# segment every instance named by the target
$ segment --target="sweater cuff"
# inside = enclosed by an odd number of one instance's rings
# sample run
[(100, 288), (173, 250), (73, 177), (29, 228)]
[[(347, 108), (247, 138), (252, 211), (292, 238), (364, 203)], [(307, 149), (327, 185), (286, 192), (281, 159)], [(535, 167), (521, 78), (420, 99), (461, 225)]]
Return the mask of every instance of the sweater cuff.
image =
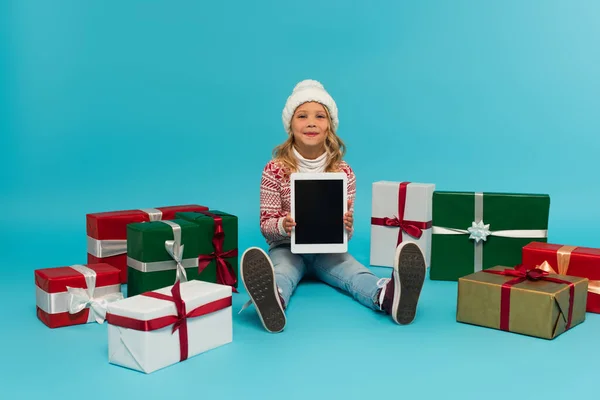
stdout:
[(283, 223), (285, 219), (285, 217), (280, 217), (277, 224), (279, 232), (281, 236), (287, 237), (288, 235), (284, 228)]

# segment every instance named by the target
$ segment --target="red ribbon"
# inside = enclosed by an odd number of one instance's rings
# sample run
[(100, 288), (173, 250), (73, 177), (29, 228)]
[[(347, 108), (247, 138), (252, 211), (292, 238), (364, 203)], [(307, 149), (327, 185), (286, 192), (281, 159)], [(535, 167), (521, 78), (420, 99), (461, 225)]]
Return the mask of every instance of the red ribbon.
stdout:
[(180, 350), (180, 361), (185, 361), (188, 357), (189, 345), (188, 338), (187, 319), (209, 314), (228, 307), (232, 305), (232, 298), (228, 297), (221, 299), (202, 305), (187, 313), (185, 303), (181, 297), (180, 287), (180, 283), (178, 280), (171, 290), (173, 297), (154, 292), (147, 292), (140, 295), (174, 302), (177, 310), (177, 316), (170, 315), (145, 321), (107, 313), (106, 320), (109, 324), (139, 331), (154, 331), (173, 324), (172, 333), (179, 330)]
[(549, 272), (539, 269), (531, 269), (527, 270), (524, 266), (519, 265), (512, 269), (506, 269), (502, 271), (490, 270), (484, 270), (483, 272), (506, 276), (514, 276), (515, 278), (503, 283), (501, 289), (501, 305), (500, 330), (509, 331), (510, 309), (510, 295), (512, 286), (525, 281), (538, 281), (540, 280), (569, 285), (569, 308), (566, 329), (570, 329), (572, 321), (573, 306), (575, 285), (571, 282), (557, 278), (549, 277)]
[(391, 218), (386, 217), (384, 218), (371, 217), (371, 225), (394, 227), (399, 227), (397, 244), (402, 243), (402, 231), (406, 232), (410, 236), (419, 239), (422, 235), (424, 229), (428, 229), (432, 227), (432, 221), (425, 222), (405, 220), (404, 217), (406, 202), (407, 187), (410, 182), (403, 182), (399, 184), (398, 205), (398, 215)]
[(212, 260), (216, 260), (217, 283), (227, 285), (232, 287), (233, 292), (238, 293), (234, 286), (237, 282), (237, 278), (232, 266), (225, 258), (233, 257), (237, 257), (238, 253), (238, 249), (237, 248), (229, 250), (225, 252), (223, 251), (225, 235), (223, 228), (221, 217), (207, 211), (197, 211), (214, 219), (214, 232), (212, 242), (214, 250), (212, 253), (199, 256), (199, 272), (201, 272), (209, 265)]

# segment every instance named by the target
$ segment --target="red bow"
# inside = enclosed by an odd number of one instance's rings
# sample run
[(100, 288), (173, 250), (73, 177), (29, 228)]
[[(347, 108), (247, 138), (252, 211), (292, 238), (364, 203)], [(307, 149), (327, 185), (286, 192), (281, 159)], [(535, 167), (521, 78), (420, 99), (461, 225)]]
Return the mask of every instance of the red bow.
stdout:
[(204, 254), (199, 256), (199, 274), (209, 265), (212, 260), (216, 260), (217, 283), (227, 285), (232, 287), (233, 292), (239, 293), (234, 287), (237, 282), (237, 278), (232, 266), (225, 258), (237, 257), (238, 253), (238, 249), (236, 248), (223, 252), (225, 235), (222, 224), (222, 218), (219, 216), (209, 212), (203, 211), (198, 211), (201, 213), (214, 219), (214, 232), (212, 242), (214, 250), (211, 254)]
[(399, 227), (397, 244), (402, 243), (402, 232), (406, 232), (410, 236), (419, 239), (422, 235), (424, 229), (429, 229), (432, 225), (432, 221), (425, 222), (405, 220), (404, 217), (406, 201), (407, 187), (410, 182), (403, 182), (399, 184), (398, 205), (398, 215), (391, 218), (385, 217), (383, 218), (371, 217), (371, 225), (394, 227)]
[(490, 270), (485, 270), (482, 272), (512, 277), (513, 275), (515, 278), (503, 283), (501, 289), (501, 305), (500, 330), (509, 331), (510, 309), (510, 295), (512, 286), (527, 281), (547, 281), (556, 283), (569, 285), (569, 308), (566, 329), (571, 328), (573, 307), (574, 293), (575, 285), (571, 282), (557, 278), (549, 277), (549, 272), (539, 269), (528, 269), (522, 265), (518, 265), (513, 269), (506, 269), (502, 271)]
[(528, 269), (522, 265), (518, 265), (513, 269), (506, 269), (503, 271), (487, 271), (485, 272), (496, 273), (507, 276), (512, 276), (521, 278), (525, 278), (520, 281), (528, 280), (532, 281), (543, 280), (551, 280), (554, 278), (542, 279), (550, 274), (548, 272), (541, 269)]
[(423, 229), (427, 229), (419, 226), (413, 221), (407, 221), (403, 220), (401, 221), (398, 217), (394, 216), (392, 219), (387, 217), (383, 218), (383, 225), (391, 227), (398, 227), (409, 235), (415, 238), (419, 239), (423, 233)]

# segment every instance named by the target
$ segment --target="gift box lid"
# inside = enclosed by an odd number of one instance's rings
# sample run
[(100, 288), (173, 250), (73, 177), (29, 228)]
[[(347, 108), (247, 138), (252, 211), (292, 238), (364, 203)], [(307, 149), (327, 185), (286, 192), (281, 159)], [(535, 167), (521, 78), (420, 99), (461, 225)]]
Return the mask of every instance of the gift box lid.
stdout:
[[(95, 239), (101, 240), (106, 239), (125, 239), (127, 227), (128, 223), (144, 222), (149, 221), (149, 214), (142, 209), (131, 210), (113, 211), (94, 213), (90, 213), (86, 215), (86, 227), (87, 235)], [(182, 205), (162, 207), (155, 208), (163, 213), (161, 219), (166, 220), (174, 219), (177, 212), (188, 211), (205, 211), (209, 208), (205, 206), (191, 204), (193, 205)]]
[[(147, 321), (163, 317), (177, 315), (176, 307), (174, 302), (150, 297), (140, 294), (108, 305), (108, 313), (117, 316), (130, 318), (141, 321)], [(222, 299), (231, 298), (232, 290), (230, 286), (221, 285), (197, 280), (180, 283), (181, 293), (181, 297), (185, 304), (187, 313), (198, 307)], [(168, 296), (172, 296), (171, 290), (173, 285), (153, 291), (153, 292)]]
[[(86, 283), (84, 275), (69, 266), (49, 268), (35, 270), (35, 283), (39, 288), (48, 293), (58, 293), (67, 291), (67, 286), (75, 288), (86, 288)], [(120, 270), (106, 263), (98, 263), (96, 264), (81, 264), (96, 272), (96, 287), (105, 286), (120, 284)]]

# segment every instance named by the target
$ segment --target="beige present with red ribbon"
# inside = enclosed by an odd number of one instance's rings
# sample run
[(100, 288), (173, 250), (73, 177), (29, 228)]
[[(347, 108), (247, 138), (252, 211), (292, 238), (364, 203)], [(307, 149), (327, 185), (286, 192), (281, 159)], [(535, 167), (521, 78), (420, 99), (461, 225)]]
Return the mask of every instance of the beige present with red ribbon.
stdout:
[(527, 269), (522, 266), (511, 268), (497, 266), (482, 271), (476, 272), (458, 279), (458, 294), (456, 320), (460, 322), (548, 339), (552, 339), (585, 321), (586, 292), (588, 280), (584, 278), (551, 274), (540, 269)]

